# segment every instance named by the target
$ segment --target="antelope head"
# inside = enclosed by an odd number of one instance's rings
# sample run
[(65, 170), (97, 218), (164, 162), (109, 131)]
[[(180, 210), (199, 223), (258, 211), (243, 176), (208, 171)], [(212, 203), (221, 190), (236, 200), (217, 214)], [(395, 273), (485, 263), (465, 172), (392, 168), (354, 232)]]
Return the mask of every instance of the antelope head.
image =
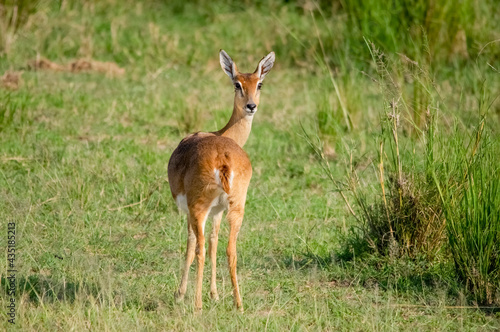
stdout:
[(264, 78), (273, 66), (275, 59), (275, 54), (273, 51), (261, 59), (256, 69), (253, 73), (240, 73), (237, 68), (236, 64), (224, 50), (220, 50), (220, 63), (223, 70), (230, 78), (235, 88), (234, 105), (234, 111), (239, 113), (240, 116), (253, 116), (256, 112), (259, 104), (260, 96), (260, 92), (262, 88)]

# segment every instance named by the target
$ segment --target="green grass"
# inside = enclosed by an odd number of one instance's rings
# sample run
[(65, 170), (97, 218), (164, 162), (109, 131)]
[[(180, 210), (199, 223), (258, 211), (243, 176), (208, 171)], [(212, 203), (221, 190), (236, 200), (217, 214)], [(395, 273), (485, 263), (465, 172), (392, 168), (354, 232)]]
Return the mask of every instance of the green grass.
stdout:
[(450, 250), (456, 267), (458, 275), (474, 295), (475, 303), (488, 304), (496, 303), (498, 299), (497, 291), (500, 286), (500, 264), (499, 231), (500, 219), (499, 202), (500, 198), (497, 156), (498, 143), (487, 136), (484, 143), (478, 140), (483, 134), (483, 122), (478, 129), (476, 143), (470, 158), (464, 161), (457, 167), (461, 168), (464, 180), (461, 186), (455, 189), (449, 183), (443, 182), (439, 187), (447, 221), (447, 225)]
[[(398, 27), (390, 44), (385, 34), (365, 35), (367, 25), (341, 1), (317, 7), (284, 2), (184, 2), (122, 1), (119, 5), (112, 0), (96, 2), (40, 2), (14, 27), (1, 21), (0, 76), (7, 70), (24, 71), (19, 90), (0, 89), (0, 218), (3, 223), (0, 245), (6, 249), (7, 222), (16, 222), (18, 284), (16, 329), (21, 330), (324, 330), (496, 330), (500, 328), (498, 309), (470, 308), (472, 296), (458, 279), (447, 249), (433, 260), (386, 257), (369, 252), (355, 236), (359, 227), (304, 136), (303, 129), (322, 142), (334, 182), (344, 188), (345, 175), (351, 164), (359, 171), (362, 187), (379, 185), (370, 172), (377, 166), (382, 116), (391, 93), (403, 95), (401, 138), (403, 163), (421, 171), (424, 159), (417, 160), (412, 148), (425, 150), (426, 145), (419, 133), (425, 123), (416, 121), (422, 105), (433, 104), (440, 127), (436, 140), (447, 140), (457, 127), (472, 142), (475, 126), (488, 108), (487, 129), (492, 137), (498, 137), (499, 101), (493, 99), (500, 89), (498, 70), (498, 43), (485, 44), (498, 38), (497, 10), (489, 10), (490, 20), (478, 15), (493, 8), (493, 0), (476, 4), (477, 25), (464, 16), (469, 58), (448, 59), (445, 49), (428, 63), (419, 58), (426, 43), (406, 45), (413, 36)], [(246, 149), (255, 171), (249, 189), (244, 222), (238, 241), (238, 272), (245, 313), (234, 311), (225, 252), (228, 230), (223, 220), (218, 253), (218, 283), (221, 299), (217, 304), (209, 301), (208, 264), (205, 275), (203, 315), (193, 315), (193, 268), (185, 302), (177, 304), (172, 297), (180, 279), (187, 235), (185, 217), (179, 214), (168, 189), (166, 167), (171, 153), (187, 132), (219, 130), (226, 122), (232, 109), (232, 86), (218, 64), (218, 50), (223, 47), (243, 71), (253, 71), (259, 59), (273, 49), (277, 55), (276, 66), (268, 76)], [(104, 74), (32, 71), (26, 65), (38, 55), (63, 64), (82, 57), (115, 62), (127, 71), (123, 77), (109, 77)], [(379, 72), (363, 37), (380, 47), (387, 72)], [(5, 267), (1, 272), (0, 307), (7, 307)], [(419, 68), (395, 53), (404, 53), (414, 49)], [(435, 160), (448, 153), (435, 145)], [(0, 325), (11, 330), (3, 310)], [(393, 79), (391, 84), (382, 84), (378, 75)], [(377, 17), (384, 17), (385, 8), (377, 8)], [(430, 47), (447, 43), (443, 36)], [(11, 6), (0, 15), (12, 15)], [(423, 67), (429, 76), (419, 74)], [(423, 91), (433, 86), (433, 93)]]

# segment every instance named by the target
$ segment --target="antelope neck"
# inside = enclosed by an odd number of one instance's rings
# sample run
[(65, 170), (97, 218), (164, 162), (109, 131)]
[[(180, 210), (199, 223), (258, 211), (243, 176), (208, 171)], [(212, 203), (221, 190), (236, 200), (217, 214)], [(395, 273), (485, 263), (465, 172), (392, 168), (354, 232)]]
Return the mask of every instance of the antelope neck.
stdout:
[(238, 109), (235, 104), (232, 115), (229, 121), (225, 127), (214, 133), (217, 135), (231, 138), (241, 147), (243, 147), (247, 140), (250, 134), (253, 117), (253, 115), (251, 116), (246, 115), (246, 112), (242, 109)]

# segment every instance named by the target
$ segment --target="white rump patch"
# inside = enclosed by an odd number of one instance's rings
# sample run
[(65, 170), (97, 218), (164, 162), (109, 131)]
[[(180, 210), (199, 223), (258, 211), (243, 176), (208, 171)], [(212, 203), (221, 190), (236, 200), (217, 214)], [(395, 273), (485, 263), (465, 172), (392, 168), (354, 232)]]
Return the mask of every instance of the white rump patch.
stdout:
[(219, 169), (214, 169), (214, 174), (215, 180), (217, 184), (218, 185), (222, 187), (222, 185), (220, 177), (220, 173)]
[[(217, 184), (218, 185), (222, 187), (222, 185), (220, 177), (220, 172), (218, 169), (214, 169), (214, 174), (215, 180)], [(231, 188), (233, 183), (234, 175), (234, 171), (231, 171), (231, 172), (230, 176), (228, 180), (229, 180), (229, 187)]]

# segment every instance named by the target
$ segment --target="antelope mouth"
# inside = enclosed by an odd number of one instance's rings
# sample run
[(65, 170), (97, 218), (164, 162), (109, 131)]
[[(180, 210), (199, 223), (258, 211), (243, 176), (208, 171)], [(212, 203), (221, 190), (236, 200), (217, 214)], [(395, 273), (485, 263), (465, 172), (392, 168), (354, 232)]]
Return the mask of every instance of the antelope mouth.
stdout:
[(257, 112), (257, 108), (251, 109), (247, 107), (246, 106), (245, 111), (246, 111), (248, 115), (252, 115), (256, 113)]

